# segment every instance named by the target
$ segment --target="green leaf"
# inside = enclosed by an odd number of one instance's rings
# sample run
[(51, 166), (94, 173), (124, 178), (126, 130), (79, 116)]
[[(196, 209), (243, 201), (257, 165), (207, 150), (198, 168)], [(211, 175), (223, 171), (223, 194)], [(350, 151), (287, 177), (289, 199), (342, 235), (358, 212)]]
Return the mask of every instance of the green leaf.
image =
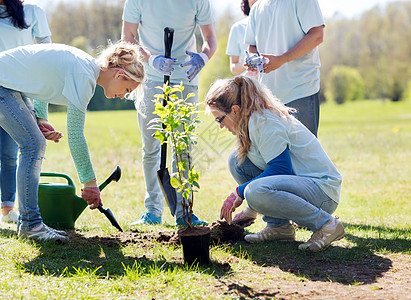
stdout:
[(177, 189), (178, 188), (180, 187), (180, 183), (178, 179), (174, 177), (171, 177), (170, 179), (170, 183), (172, 187)]

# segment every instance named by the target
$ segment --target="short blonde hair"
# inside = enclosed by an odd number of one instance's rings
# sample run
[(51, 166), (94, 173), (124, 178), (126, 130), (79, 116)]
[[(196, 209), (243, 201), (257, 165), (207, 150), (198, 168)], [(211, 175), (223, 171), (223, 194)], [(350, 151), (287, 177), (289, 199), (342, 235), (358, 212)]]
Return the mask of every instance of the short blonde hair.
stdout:
[(115, 44), (109, 43), (108, 47), (102, 50), (97, 58), (98, 65), (103, 68), (119, 67), (123, 69), (126, 77), (130, 80), (141, 83), (144, 81), (145, 74), (144, 69), (142, 62), (142, 57), (140, 53), (140, 46), (125, 41), (121, 41)]

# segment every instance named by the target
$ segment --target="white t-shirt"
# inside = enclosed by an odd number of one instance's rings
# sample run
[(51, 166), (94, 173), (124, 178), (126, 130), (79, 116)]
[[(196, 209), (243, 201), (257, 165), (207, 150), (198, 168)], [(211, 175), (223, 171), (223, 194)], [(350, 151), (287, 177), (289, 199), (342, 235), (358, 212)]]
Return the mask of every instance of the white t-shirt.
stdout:
[(262, 170), (264, 170), (268, 167), (267, 163), (278, 156), (288, 147), (291, 159), (293, 174), (312, 178), (328, 196), (338, 203), (342, 178), (340, 174), (323, 149), (318, 140), (302, 123), (292, 116), (289, 118), (281, 117), (272, 111), (266, 110), (264, 115), (255, 111), (251, 116), (249, 122), (249, 134), (251, 142), (251, 147), (247, 155), (252, 163)]
[[(45, 13), (39, 6), (31, 4), (24, 4), (23, 6), (25, 22), (29, 27), (26, 29), (21, 29), (14, 26), (11, 22), (10, 18), (0, 18), (0, 51), (7, 50), (16, 47), (31, 44), (33, 44), (35, 36), (36, 37), (42, 38), (51, 36), (51, 33), (49, 29)], [(0, 14), (6, 10), (6, 5), (0, 5)]]
[[(244, 42), (249, 45), (255, 45), (260, 54), (264, 54), (281, 55), (296, 45), (307, 33), (311, 28), (319, 26), (324, 26), (324, 20), (317, 0), (259, 0), (252, 6), (246, 31)], [(276, 70), (269, 73), (262, 73), (259, 80), (265, 85), (285, 104), (297, 99), (309, 96), (318, 92), (320, 88), (320, 62), (318, 48), (317, 47), (300, 58), (285, 64)]]
[(240, 61), (243, 61), (245, 55), (244, 51), (248, 49), (248, 45), (244, 43), (244, 38), (247, 25), (248, 21), (248, 17), (245, 18), (233, 24), (230, 30), (230, 31), (227, 44), (226, 53), (227, 55), (232, 56), (238, 56), (240, 57)]
[(100, 68), (94, 58), (82, 50), (67, 45), (59, 44), (38, 44), (23, 46), (0, 52), (0, 85), (7, 88), (21, 92), (24, 96), (48, 103), (67, 105), (69, 101), (75, 105), (79, 110), (85, 113), (88, 104), (94, 92), (96, 86), (96, 82), (100, 72)]
[[(180, 64), (191, 59), (185, 54), (185, 50), (197, 52), (196, 46), (196, 42), (194, 33), (197, 25), (208, 25), (213, 23), (214, 19), (209, 1), (210, 0), (126, 0), (123, 15), (123, 21), (131, 23), (138, 24), (138, 32), (141, 45), (145, 47), (154, 55), (164, 55), (165, 50), (164, 41), (164, 28), (169, 27), (174, 29), (173, 44), (172, 43), (171, 57), (177, 59), (171, 77), (171, 81), (176, 82), (182, 82), (186, 85), (198, 85), (199, 81), (198, 76), (189, 83), (186, 74), (189, 67), (180, 68)], [(164, 76), (147, 64), (145, 64), (146, 75), (148, 80), (157, 81), (163, 81)]]

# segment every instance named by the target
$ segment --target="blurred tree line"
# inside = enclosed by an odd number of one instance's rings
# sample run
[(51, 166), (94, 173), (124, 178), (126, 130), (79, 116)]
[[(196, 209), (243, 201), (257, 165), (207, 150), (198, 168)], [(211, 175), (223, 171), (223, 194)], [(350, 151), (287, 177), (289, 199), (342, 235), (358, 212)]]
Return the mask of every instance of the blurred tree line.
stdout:
[[(407, 1), (392, 2), (383, 8), (378, 6), (362, 14), (359, 18), (353, 19), (342, 18), (337, 15), (326, 21), (324, 43), (320, 46), (321, 64), (321, 94), (323, 101), (335, 101), (339, 103), (359, 99), (389, 99), (393, 101), (403, 100), (411, 97), (411, 2)], [(122, 15), (124, 0), (117, 1), (105, 0), (93, 0), (89, 1), (75, 2), (61, 1), (48, 11), (49, 22), (52, 33), (52, 42), (69, 44), (84, 50), (95, 56), (99, 45), (106, 46), (108, 40), (115, 42), (121, 38)], [(202, 100), (211, 83), (217, 78), (223, 78), (232, 76), (229, 69), (229, 58), (225, 52), (230, 27), (237, 19), (230, 13), (232, 9), (218, 16), (215, 24), (215, 28), (218, 41), (218, 48), (216, 53), (200, 74), (199, 96)], [(132, 102), (118, 99), (106, 99), (102, 90), (99, 86), (88, 108), (92, 110), (129, 109), (135, 108)], [(196, 31), (198, 50), (202, 43), (200, 31)]]

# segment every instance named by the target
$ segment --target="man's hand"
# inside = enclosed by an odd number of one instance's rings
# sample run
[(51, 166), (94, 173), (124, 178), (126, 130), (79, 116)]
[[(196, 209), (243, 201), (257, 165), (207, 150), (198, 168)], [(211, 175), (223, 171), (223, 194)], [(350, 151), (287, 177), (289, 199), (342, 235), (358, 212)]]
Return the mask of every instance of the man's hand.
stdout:
[(264, 73), (269, 73), (279, 68), (284, 64), (287, 62), (284, 58), (283, 56), (279, 56), (266, 54), (261, 54), (262, 58), (263, 56), (265, 60), (264, 66), (263, 64)]
[(186, 72), (189, 82), (191, 82), (197, 75), (209, 60), (208, 56), (204, 53), (203, 52), (198, 54), (198, 53), (191, 52), (186, 50), (186, 54), (192, 58), (188, 61), (184, 63), (180, 64), (180, 67), (191, 66), (191, 68)]
[(52, 125), (47, 122), (47, 120), (42, 119), (38, 119), (38, 125), (40, 130), (43, 134), (46, 139), (54, 141), (56, 143), (58, 143), (61, 138), (63, 137), (63, 133), (58, 131), (55, 131)]
[(244, 59), (244, 66), (248, 68), (249, 71), (254, 71), (258, 70), (259, 73), (262, 73), (264, 70), (264, 64), (268, 62), (268, 60), (264, 57), (260, 55), (256, 54), (254, 54), (250, 56), (249, 52), (246, 49), (245, 53), (246, 55)]
[(237, 191), (233, 193), (232, 193), (227, 197), (222, 206), (220, 213), (220, 219), (225, 219), (229, 225), (230, 223), (231, 225), (232, 215), (232, 214), (235, 210), (238, 207), (242, 204), (243, 200), (238, 194)]
[(174, 70), (173, 65), (177, 60), (173, 58), (167, 58), (163, 55), (151, 55), (148, 60), (148, 64), (157, 71), (163, 75), (171, 75), (171, 72)]

